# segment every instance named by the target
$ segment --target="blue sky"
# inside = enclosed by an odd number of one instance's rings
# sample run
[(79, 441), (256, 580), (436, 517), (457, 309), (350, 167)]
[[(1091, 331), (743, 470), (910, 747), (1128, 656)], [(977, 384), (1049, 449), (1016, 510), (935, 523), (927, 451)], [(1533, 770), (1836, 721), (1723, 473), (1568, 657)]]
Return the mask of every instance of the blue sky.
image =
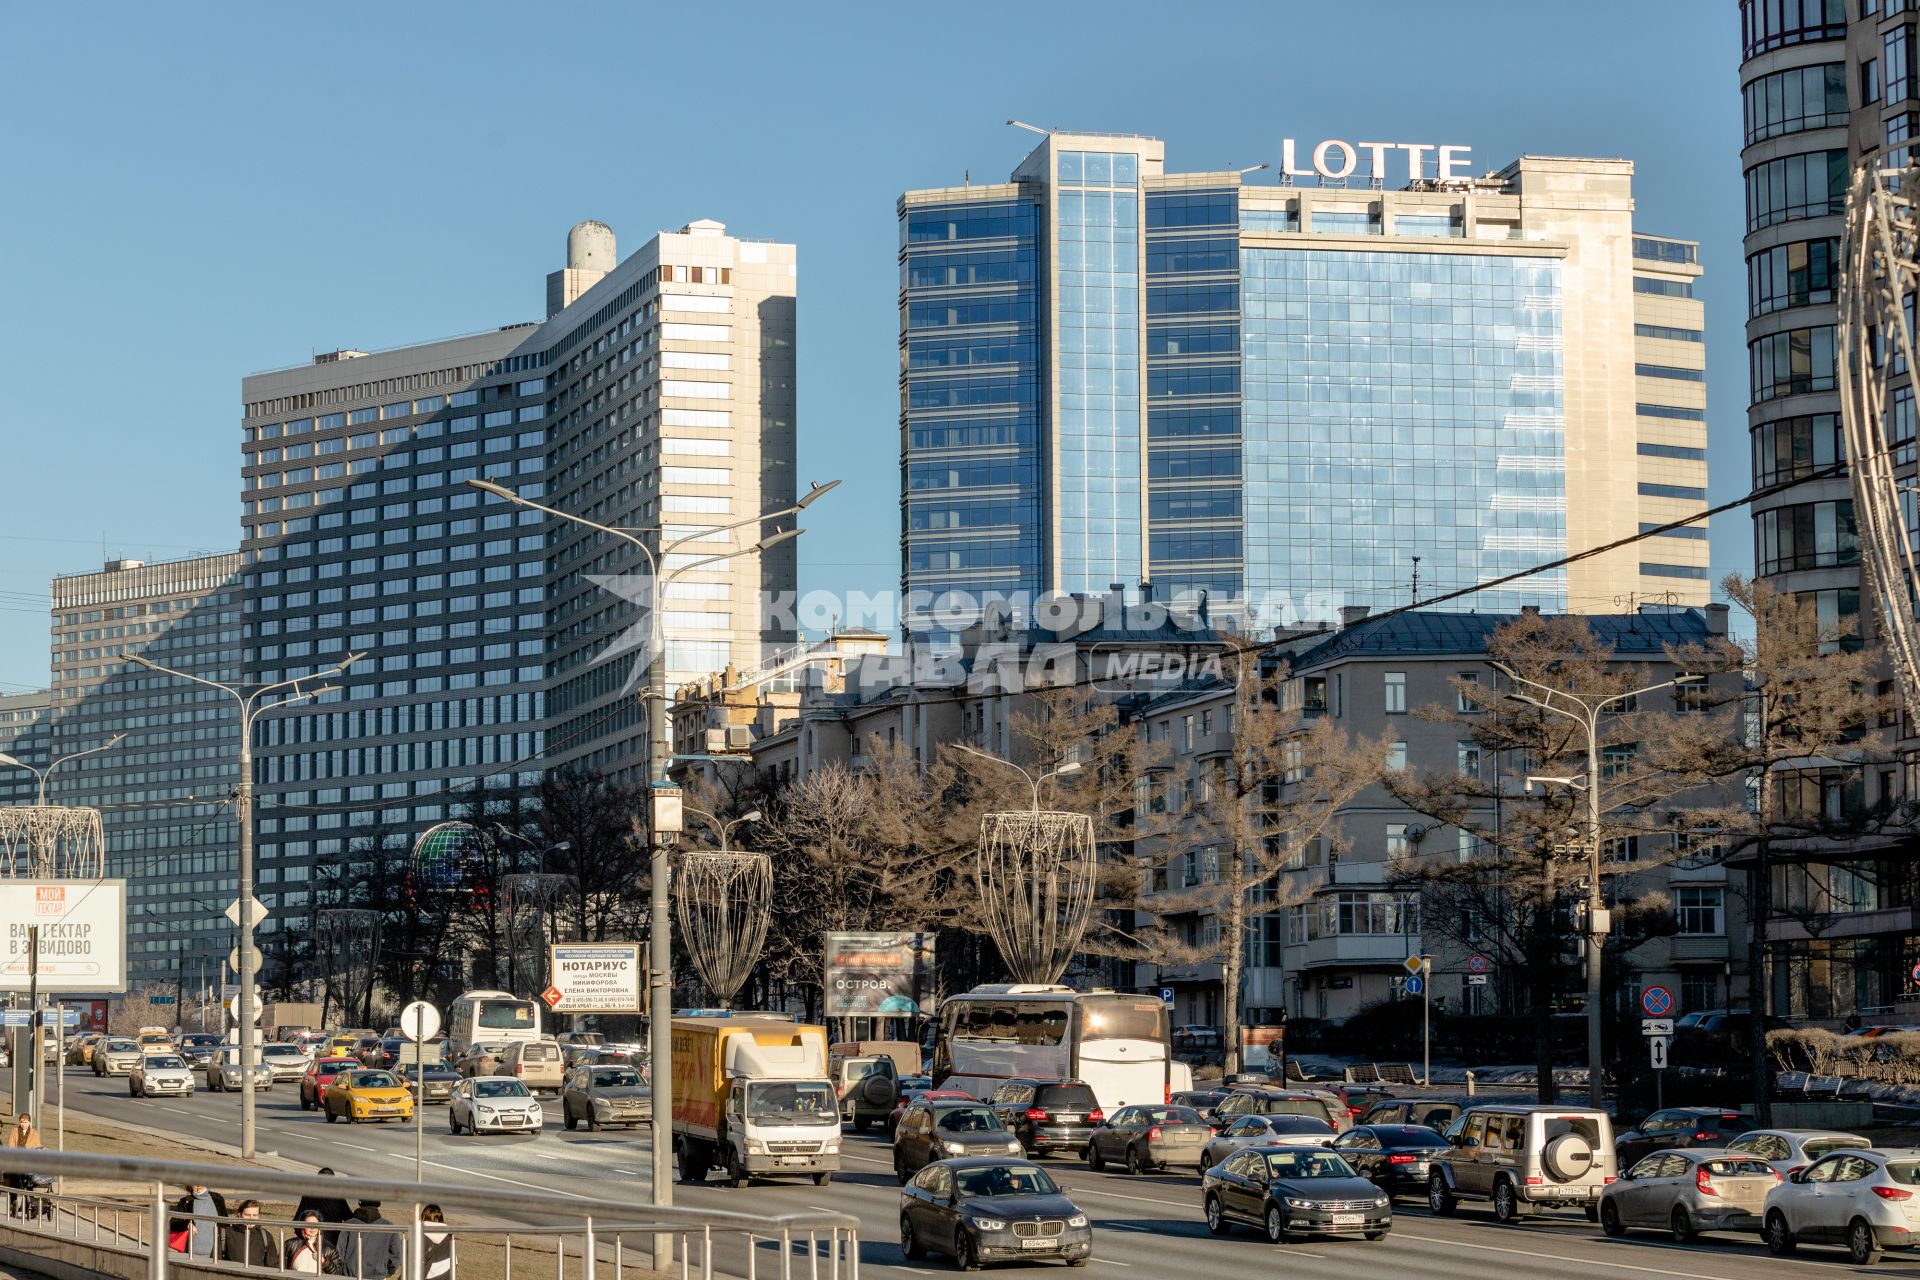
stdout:
[[(1622, 156), (1635, 161), (1640, 228), (1703, 241), (1714, 501), (1746, 490), (1737, 15), (1731, 0), (1323, 4), (972, 3), (957, 9), (900, 4), (542, 7), (471, 2), (409, 5), (12, 7), (0, 59), (0, 149), (10, 190), (0, 206), (0, 344), (9, 392), (0, 411), (0, 692), (45, 685), (49, 577), (98, 567), (103, 553), (159, 560), (237, 545), (239, 378), (341, 346), (385, 347), (541, 317), (545, 273), (561, 264), (567, 227), (588, 216), (611, 223), (627, 249), (696, 217), (720, 218), (736, 233), (800, 245), (800, 476), (847, 483), (808, 517), (802, 587), (884, 589), (897, 583), (896, 197), (905, 188), (1004, 178), (1033, 140), (1003, 120), (1164, 137), (1170, 169), (1207, 169), (1277, 160), (1282, 137), (1465, 142), (1479, 170), (1524, 153)], [(1734, 512), (1714, 525), (1715, 569), (1750, 567), (1749, 522)]]

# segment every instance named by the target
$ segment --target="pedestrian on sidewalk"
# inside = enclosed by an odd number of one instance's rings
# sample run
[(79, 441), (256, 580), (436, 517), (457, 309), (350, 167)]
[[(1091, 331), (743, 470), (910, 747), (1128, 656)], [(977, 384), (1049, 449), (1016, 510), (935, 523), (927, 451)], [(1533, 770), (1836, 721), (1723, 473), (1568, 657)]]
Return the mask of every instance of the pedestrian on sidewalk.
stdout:
[(169, 1247), (196, 1258), (211, 1261), (215, 1259), (220, 1226), (214, 1219), (228, 1217), (228, 1207), (220, 1193), (198, 1184), (188, 1184), (185, 1195), (172, 1206), (176, 1216), (169, 1221)]
[(398, 1271), (401, 1260), (401, 1246), (396, 1225), (381, 1215), (379, 1201), (363, 1201), (352, 1216), (353, 1220), (374, 1229), (352, 1231), (347, 1255), (353, 1260), (348, 1272), (362, 1280), (384, 1280)]
[(226, 1225), (222, 1230), (220, 1256), (221, 1260), (254, 1267), (277, 1268), (281, 1265), (280, 1253), (266, 1228), (257, 1224), (260, 1214), (260, 1201), (248, 1198), (238, 1206), (237, 1214), (241, 1221)]
[[(18, 1114), (16, 1125), (8, 1127), (2, 1145), (8, 1149), (40, 1150), (43, 1146), (38, 1130), (34, 1127), (30, 1113), (23, 1111)], [(9, 1215), (19, 1214), (24, 1199), (27, 1216), (35, 1216), (39, 1208), (37, 1197), (11, 1195), (7, 1197)], [(13, 1190), (30, 1190), (35, 1187), (36, 1176), (25, 1173), (7, 1173), (4, 1185)]]
[(285, 1269), (299, 1273), (336, 1275), (345, 1274), (339, 1255), (325, 1240), (319, 1224), (323, 1221), (317, 1212), (309, 1210), (295, 1215), (296, 1222), (300, 1223), (285, 1248)]
[(421, 1211), (424, 1247), (423, 1254), (423, 1280), (453, 1280), (455, 1272), (454, 1244), (450, 1231), (446, 1230), (443, 1212), (437, 1204), (427, 1204)]
[[(310, 1211), (317, 1214), (322, 1222), (339, 1223), (347, 1221), (353, 1215), (350, 1206), (344, 1198), (310, 1194), (301, 1198), (295, 1210), (294, 1217), (297, 1222)], [(324, 1233), (327, 1247), (337, 1253), (341, 1246), (341, 1231), (331, 1230)], [(322, 1167), (317, 1171), (319, 1176), (336, 1176), (331, 1167)]]

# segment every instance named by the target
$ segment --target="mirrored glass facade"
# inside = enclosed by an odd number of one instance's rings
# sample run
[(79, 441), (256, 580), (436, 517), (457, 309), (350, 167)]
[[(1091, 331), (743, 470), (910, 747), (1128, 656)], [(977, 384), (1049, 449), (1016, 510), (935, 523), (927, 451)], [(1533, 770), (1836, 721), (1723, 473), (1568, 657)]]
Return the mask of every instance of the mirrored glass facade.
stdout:
[[(1408, 602), (1416, 555), (1424, 596), (1484, 581), (1566, 554), (1560, 266), (1549, 257), (1300, 249), (1249, 249), (1242, 253), (1248, 586), (1251, 592), (1329, 592), (1375, 609)], [(1555, 570), (1475, 597), (1480, 609), (1566, 609), (1566, 574)]]

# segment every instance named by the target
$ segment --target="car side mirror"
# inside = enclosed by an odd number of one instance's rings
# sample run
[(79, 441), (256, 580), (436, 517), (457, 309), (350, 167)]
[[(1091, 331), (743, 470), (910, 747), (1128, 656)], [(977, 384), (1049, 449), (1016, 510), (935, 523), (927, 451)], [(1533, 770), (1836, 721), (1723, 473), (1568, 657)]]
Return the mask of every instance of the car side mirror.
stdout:
[(1796, 1184), (1803, 1184), (1807, 1182), (1806, 1174), (1802, 1171), (1797, 1171), (1789, 1175), (1789, 1182)]
[(1470, 1137), (1463, 1137), (1459, 1140), (1459, 1145), (1470, 1148), (1479, 1146), (1479, 1139)]

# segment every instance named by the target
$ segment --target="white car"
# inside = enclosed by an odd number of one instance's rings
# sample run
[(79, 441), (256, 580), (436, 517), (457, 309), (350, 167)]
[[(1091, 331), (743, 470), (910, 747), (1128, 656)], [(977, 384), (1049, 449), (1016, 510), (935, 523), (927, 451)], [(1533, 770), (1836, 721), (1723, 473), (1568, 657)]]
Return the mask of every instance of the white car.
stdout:
[(1237, 1150), (1247, 1147), (1280, 1145), (1330, 1147), (1339, 1135), (1323, 1121), (1307, 1116), (1288, 1114), (1259, 1114), (1235, 1117), (1231, 1124), (1208, 1141), (1201, 1151), (1201, 1168), (1203, 1172), (1224, 1161)]
[(1837, 1131), (1801, 1129), (1767, 1129), (1750, 1131), (1725, 1144), (1728, 1152), (1754, 1156), (1764, 1160), (1784, 1179), (1832, 1153), (1845, 1150), (1870, 1150), (1874, 1144), (1859, 1135)]
[[(244, 1087), (239, 1046), (228, 1045), (223, 1047), (218, 1055), (208, 1062), (206, 1069), (207, 1088), (212, 1091), (239, 1091)], [(256, 1061), (248, 1074), (252, 1089), (256, 1092), (271, 1090), (273, 1078), (272, 1070), (264, 1062)]]
[(297, 1081), (304, 1075), (310, 1059), (297, 1045), (282, 1043), (269, 1043), (260, 1046), (258, 1060), (269, 1068), (273, 1082)]
[(1768, 1193), (1763, 1210), (1763, 1235), (1770, 1252), (1778, 1256), (1790, 1254), (1803, 1242), (1842, 1245), (1855, 1265), (1871, 1265), (1888, 1248), (1912, 1249), (1920, 1238), (1920, 1148), (1883, 1149), (1829, 1154), (1786, 1180)]
[(515, 1077), (477, 1076), (462, 1079), (453, 1089), (449, 1102), (448, 1121), (452, 1133), (516, 1132), (538, 1134), (545, 1123), (543, 1109), (522, 1081)]
[(191, 1095), (196, 1091), (192, 1072), (183, 1057), (176, 1054), (148, 1055), (129, 1072), (129, 1094), (135, 1097), (149, 1097), (163, 1095)]

